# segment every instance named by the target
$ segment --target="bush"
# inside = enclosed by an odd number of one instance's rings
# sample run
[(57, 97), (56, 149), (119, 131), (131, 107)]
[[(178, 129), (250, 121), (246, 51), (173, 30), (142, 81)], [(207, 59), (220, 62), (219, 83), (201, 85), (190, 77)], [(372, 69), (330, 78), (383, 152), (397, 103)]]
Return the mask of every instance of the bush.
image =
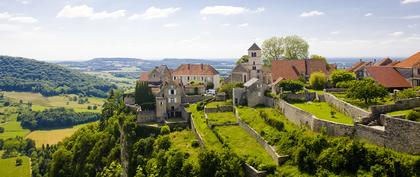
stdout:
[(5, 131), (4, 127), (0, 127), (0, 133), (4, 133), (4, 129)]
[(325, 74), (322, 72), (315, 72), (310, 75), (310, 77), (309, 82), (312, 88), (316, 90), (321, 90), (325, 88), (327, 82), (327, 78)]
[[(268, 115), (263, 111), (259, 111), (259, 114), (262, 119), (269, 125), (275, 128), (279, 131), (283, 131), (284, 129), (284, 123), (270, 117), (268, 117)], [(265, 132), (264, 133), (265, 135)]]
[(405, 99), (414, 98), (418, 95), (417, 94), (415, 90), (416, 89), (410, 88), (402, 90), (398, 92), (397, 91), (396, 98), (401, 99)]
[(195, 148), (198, 147), (199, 147), (199, 143), (198, 140), (193, 140), (191, 144), (191, 146)]
[(420, 112), (413, 110), (414, 111), (410, 111), (408, 115), (407, 114), (406, 119), (413, 121), (418, 121), (416, 120), (420, 118)]
[(165, 135), (170, 133), (170, 127), (167, 125), (163, 125), (165, 126), (162, 126), (160, 130), (160, 134)]
[(278, 83), (277, 87), (282, 88), (283, 88), (284, 91), (289, 91), (293, 93), (295, 93), (299, 91), (303, 90), (304, 86), (304, 83), (300, 82), (302, 81), (290, 80), (283, 80)]
[(16, 161), (16, 166), (18, 166), (22, 165), (23, 161), (21, 158), (17, 158)]
[(355, 81), (341, 81), (343, 82), (338, 82), (335, 86), (338, 88), (347, 88), (351, 87), (354, 82)]
[(228, 99), (232, 98), (233, 88), (243, 88), (243, 84), (241, 83), (226, 83), (224, 84), (219, 88), (218, 92), (224, 92), (226, 95), (227, 99)]
[(346, 82), (351, 81), (356, 79), (355, 74), (351, 72), (348, 72), (344, 70), (336, 70), (332, 72), (331, 77), (331, 81), (334, 86), (338, 86), (336, 85), (341, 82)]

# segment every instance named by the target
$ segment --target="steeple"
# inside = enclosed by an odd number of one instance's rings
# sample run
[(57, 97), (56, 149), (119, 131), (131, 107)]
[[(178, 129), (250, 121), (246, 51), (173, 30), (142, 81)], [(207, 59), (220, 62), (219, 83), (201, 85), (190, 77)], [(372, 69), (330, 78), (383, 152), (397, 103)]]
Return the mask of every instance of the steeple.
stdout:
[(247, 50), (249, 51), (253, 50), (253, 51), (257, 50), (261, 50), (259, 46), (255, 43), (253, 43), (253, 45)]

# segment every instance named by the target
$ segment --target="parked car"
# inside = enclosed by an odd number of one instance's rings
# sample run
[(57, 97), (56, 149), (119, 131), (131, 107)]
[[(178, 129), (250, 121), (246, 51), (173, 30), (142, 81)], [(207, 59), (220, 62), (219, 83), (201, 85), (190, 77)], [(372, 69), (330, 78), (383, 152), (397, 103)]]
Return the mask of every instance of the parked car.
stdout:
[(216, 95), (216, 90), (214, 89), (208, 89), (210, 90), (206, 90), (206, 96), (212, 96)]

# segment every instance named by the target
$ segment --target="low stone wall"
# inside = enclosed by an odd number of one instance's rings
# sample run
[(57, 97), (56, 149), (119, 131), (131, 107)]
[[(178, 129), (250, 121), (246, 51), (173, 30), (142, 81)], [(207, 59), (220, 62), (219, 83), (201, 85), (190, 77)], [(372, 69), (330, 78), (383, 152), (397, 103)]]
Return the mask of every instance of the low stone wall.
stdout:
[(182, 103), (196, 103), (202, 101), (206, 99), (209, 99), (213, 97), (209, 96), (195, 95), (194, 95), (188, 95), (182, 98)]
[(328, 88), (324, 89), (324, 92), (343, 92), (347, 91), (347, 88)]
[(420, 154), (420, 122), (410, 121), (410, 120), (394, 118), (383, 114), (381, 116), (385, 123), (385, 136), (387, 137), (385, 146), (389, 147), (398, 151), (414, 154)]
[(327, 135), (334, 136), (352, 135), (354, 131), (354, 126), (350, 125), (333, 122), (321, 119), (320, 119), (309, 113), (290, 104), (283, 100), (278, 100), (277, 106), (285, 116), (288, 120), (298, 125), (306, 127), (313, 131), (317, 132), (321, 132), (324, 128), (325, 130)]
[(156, 117), (156, 115), (155, 111), (139, 111), (141, 112), (137, 112), (137, 121), (138, 123), (151, 122), (160, 122), (161, 120)]
[(299, 93), (295, 94), (291, 93), (286, 93), (282, 94), (282, 98), (286, 100), (296, 100), (313, 101), (316, 97), (316, 92), (308, 92), (304, 93)]
[(205, 143), (198, 131), (196, 130), (194, 122), (194, 119), (191, 115), (190, 122), (191, 129), (200, 145), (200, 147), (204, 149), (205, 147)]
[(208, 108), (206, 105), (204, 108), (204, 112), (207, 113), (223, 112), (233, 112), (233, 108), (234, 110), (233, 106), (232, 106), (228, 105), (230, 106), (219, 106), (216, 108)]
[(245, 163), (243, 166), (243, 169), (245, 173), (246, 177), (265, 177), (267, 175), (266, 171), (259, 171), (253, 167)]
[(358, 138), (366, 140), (371, 143), (380, 146), (385, 146), (386, 140), (385, 131), (380, 130), (373, 128), (373, 127), (361, 124), (355, 124), (355, 129), (356, 129), (355, 133), (355, 137)]
[(371, 113), (367, 111), (350, 104), (344, 101), (337, 98), (333, 95), (329, 93), (325, 93), (323, 94), (326, 102), (327, 102), (334, 107), (339, 111), (350, 117), (352, 117), (355, 122), (359, 122), (363, 120), (365, 118), (370, 117)]
[(390, 112), (402, 110), (411, 109), (418, 107), (420, 107), (420, 97), (416, 97), (418, 98), (399, 100), (394, 103), (396, 104), (380, 105), (375, 105), (370, 107), (370, 108), (374, 117), (378, 117), (381, 115), (379, 114), (384, 114)]

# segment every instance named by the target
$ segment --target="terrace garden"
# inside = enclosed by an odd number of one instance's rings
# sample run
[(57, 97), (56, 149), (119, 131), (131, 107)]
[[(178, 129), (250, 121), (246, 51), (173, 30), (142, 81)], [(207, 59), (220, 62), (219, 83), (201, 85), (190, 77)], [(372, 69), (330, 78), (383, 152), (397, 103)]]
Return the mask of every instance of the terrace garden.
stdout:
[(395, 116), (404, 118), (408, 120), (420, 122), (420, 107), (417, 108), (405, 110), (396, 111), (388, 113), (386, 114), (390, 116)]
[(395, 103), (393, 98), (391, 96), (387, 96), (383, 98), (374, 99), (367, 103), (361, 100), (349, 98), (346, 95), (346, 93), (331, 93), (339, 99), (358, 107), (368, 111), (370, 106), (374, 105), (378, 105), (393, 104)]
[(208, 108), (216, 108), (222, 106), (232, 106), (232, 100), (228, 100), (226, 101), (216, 101), (207, 103), (206, 106)]
[(211, 125), (218, 124), (235, 123), (237, 122), (237, 120), (233, 112), (218, 112), (214, 113), (207, 113), (208, 119), (208, 123)]
[(326, 102), (307, 102), (303, 103), (294, 103), (293, 105), (316, 116), (317, 118), (326, 120), (334, 122), (346, 124), (351, 124), (351, 126), (354, 122), (352, 118), (340, 112)]

